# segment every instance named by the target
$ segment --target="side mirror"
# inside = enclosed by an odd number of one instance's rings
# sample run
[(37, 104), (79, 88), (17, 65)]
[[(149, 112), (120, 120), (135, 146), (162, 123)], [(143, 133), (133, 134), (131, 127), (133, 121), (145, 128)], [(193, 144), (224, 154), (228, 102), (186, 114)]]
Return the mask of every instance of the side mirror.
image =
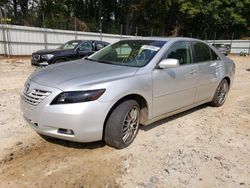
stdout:
[(159, 67), (163, 69), (168, 68), (172, 68), (180, 66), (179, 65), (179, 60), (177, 59), (164, 59), (159, 63)]

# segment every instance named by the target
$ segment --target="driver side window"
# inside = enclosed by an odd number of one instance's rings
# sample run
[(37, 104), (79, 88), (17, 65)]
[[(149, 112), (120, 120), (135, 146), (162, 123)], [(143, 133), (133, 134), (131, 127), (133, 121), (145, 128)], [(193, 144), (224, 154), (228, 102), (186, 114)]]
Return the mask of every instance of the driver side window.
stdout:
[(83, 43), (78, 47), (79, 51), (90, 52), (92, 51), (92, 43), (90, 42), (85, 42)]
[(191, 64), (192, 62), (192, 53), (191, 48), (188, 42), (182, 41), (181, 42), (177, 42), (172, 45), (169, 49), (164, 57), (164, 59), (178, 59), (180, 64), (180, 65)]

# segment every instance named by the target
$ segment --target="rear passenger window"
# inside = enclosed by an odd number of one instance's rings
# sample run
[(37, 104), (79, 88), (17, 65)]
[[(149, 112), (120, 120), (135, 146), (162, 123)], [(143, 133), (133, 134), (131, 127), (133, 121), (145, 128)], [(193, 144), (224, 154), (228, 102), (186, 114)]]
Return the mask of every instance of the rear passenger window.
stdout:
[(218, 55), (210, 48), (212, 61), (215, 61), (220, 59)]
[(178, 59), (181, 66), (182, 65), (187, 64), (191, 64), (192, 62), (192, 56), (191, 49), (189, 43), (185, 42), (177, 42), (173, 44), (167, 52), (166, 57), (165, 55), (164, 59)]
[(211, 61), (210, 50), (209, 46), (203, 43), (199, 42), (194, 42), (193, 45), (194, 50), (196, 59), (196, 62), (200, 62)]

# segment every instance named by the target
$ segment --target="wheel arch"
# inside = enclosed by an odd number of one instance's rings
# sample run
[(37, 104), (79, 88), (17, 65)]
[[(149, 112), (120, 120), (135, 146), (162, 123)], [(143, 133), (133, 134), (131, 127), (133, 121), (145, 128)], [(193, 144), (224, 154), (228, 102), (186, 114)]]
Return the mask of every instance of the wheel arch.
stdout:
[(231, 81), (229, 77), (227, 76), (225, 77), (221, 80), (226, 79), (229, 85), (230, 88), (231, 82)]
[(121, 98), (112, 106), (107, 115), (104, 122), (103, 131), (103, 139), (104, 137), (105, 130), (106, 124), (107, 122), (109, 117), (115, 108), (120, 104), (125, 101), (129, 100), (133, 100), (137, 101), (140, 107), (140, 123), (143, 124), (148, 120), (148, 103), (146, 99), (142, 95), (136, 94), (130, 94)]
[(58, 57), (53, 60), (53, 65), (56, 61), (61, 60), (69, 61), (69, 59), (65, 57)]

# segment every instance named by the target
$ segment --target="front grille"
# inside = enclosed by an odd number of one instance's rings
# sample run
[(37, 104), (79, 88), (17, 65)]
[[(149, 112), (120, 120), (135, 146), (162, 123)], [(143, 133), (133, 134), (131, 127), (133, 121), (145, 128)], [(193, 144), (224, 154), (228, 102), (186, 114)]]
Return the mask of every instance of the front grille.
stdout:
[(49, 91), (47, 91), (36, 89), (32, 90), (31, 92), (27, 93), (24, 90), (22, 93), (22, 98), (27, 102), (32, 105), (37, 105), (48, 96), (52, 93)]
[(36, 61), (40, 60), (40, 55), (36, 54), (33, 54), (33, 59)]

